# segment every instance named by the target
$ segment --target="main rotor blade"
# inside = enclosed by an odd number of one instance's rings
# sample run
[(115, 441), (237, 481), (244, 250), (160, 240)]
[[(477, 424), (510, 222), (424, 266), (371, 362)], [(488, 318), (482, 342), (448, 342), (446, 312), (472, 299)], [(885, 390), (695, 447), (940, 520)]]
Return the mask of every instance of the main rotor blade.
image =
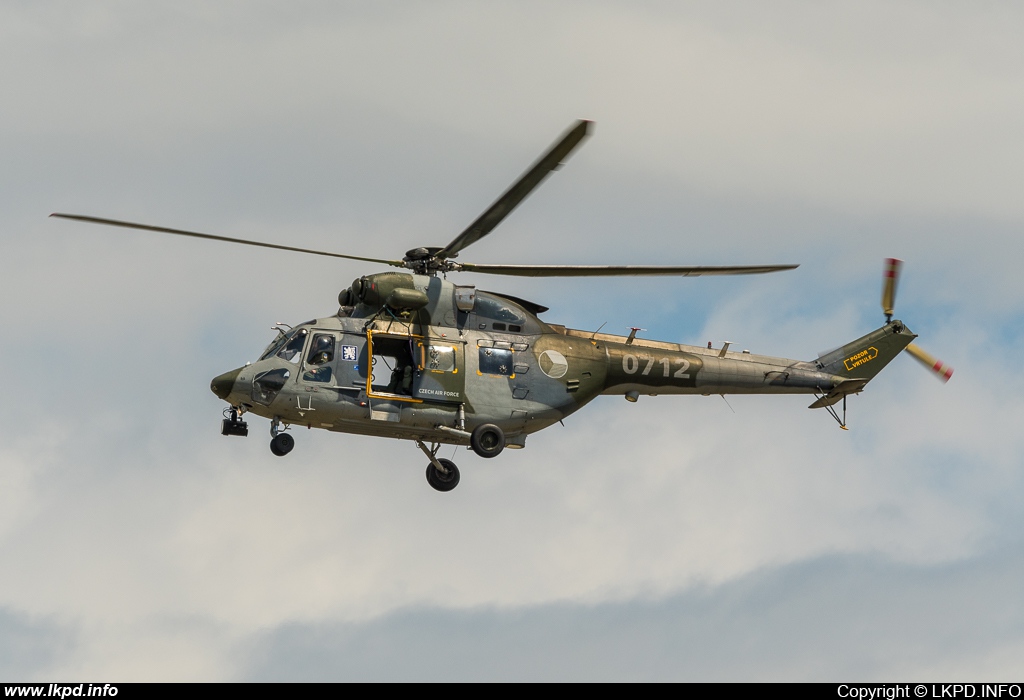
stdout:
[(795, 269), (799, 265), (731, 266), (637, 266), (631, 265), (615, 266), (563, 265), (501, 265), (462, 263), (457, 265), (457, 270), (490, 274), (533, 277), (581, 277), (604, 276), (690, 276), (760, 274)]
[(199, 238), (288, 251), (368, 262), (390, 265), (396, 267), (406, 267), (402, 261), (380, 259), (348, 255), (317, 250), (261, 242), (155, 226), (102, 218), (88, 216), (58, 213), (54, 213), (49, 216), (92, 223), (108, 225)]
[(882, 307), (887, 318), (891, 318), (894, 313), (894, 309), (895, 297), (900, 274), (903, 261), (895, 258), (886, 259), (883, 280)]
[(591, 128), (592, 122), (588, 120), (579, 120), (567, 132), (476, 220), (444, 248), (435, 254), (435, 258), (442, 259), (451, 257), (489, 233), (509, 214), (553, 171), (559, 168), (572, 152), (588, 134)]
[(922, 364), (940, 378), (944, 383), (949, 381), (953, 373), (953, 368), (927, 353), (922, 348), (912, 343), (906, 346), (906, 350)]

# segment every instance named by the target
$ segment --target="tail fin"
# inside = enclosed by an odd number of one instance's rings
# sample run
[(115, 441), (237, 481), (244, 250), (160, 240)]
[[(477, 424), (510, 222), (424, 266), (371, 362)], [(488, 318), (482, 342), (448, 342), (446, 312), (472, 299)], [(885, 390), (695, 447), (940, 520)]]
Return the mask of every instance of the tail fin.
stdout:
[(917, 337), (901, 321), (893, 320), (882, 327), (833, 351), (827, 353), (819, 357), (816, 363), (821, 370), (846, 379), (858, 379), (866, 382), (873, 378)]

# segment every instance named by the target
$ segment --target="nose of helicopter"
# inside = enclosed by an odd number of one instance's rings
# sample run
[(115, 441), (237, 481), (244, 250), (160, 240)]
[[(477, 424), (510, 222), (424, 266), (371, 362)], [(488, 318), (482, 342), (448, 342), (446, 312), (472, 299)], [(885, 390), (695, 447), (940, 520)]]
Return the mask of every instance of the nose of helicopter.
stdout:
[(232, 390), (238, 376), (242, 370), (242, 367), (222, 374), (214, 378), (211, 382), (211, 390), (219, 399), (227, 399)]

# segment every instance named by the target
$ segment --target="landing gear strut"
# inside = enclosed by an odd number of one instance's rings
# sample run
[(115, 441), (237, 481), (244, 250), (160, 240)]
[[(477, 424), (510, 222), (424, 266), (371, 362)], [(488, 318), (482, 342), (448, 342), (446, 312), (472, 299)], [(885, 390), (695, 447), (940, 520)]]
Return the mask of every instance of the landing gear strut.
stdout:
[(460, 472), (454, 463), (450, 460), (436, 457), (440, 444), (434, 442), (429, 450), (421, 440), (417, 440), (416, 444), (430, 460), (426, 470), (426, 478), (431, 487), (441, 492), (451, 491), (458, 485), (460, 478)]
[(287, 433), (280, 427), (281, 423), (279, 418), (273, 418), (271, 425), (271, 431), (272, 439), (270, 445), (270, 449), (273, 454), (277, 456), (284, 456), (291, 452), (294, 447), (295, 442), (293, 437)]

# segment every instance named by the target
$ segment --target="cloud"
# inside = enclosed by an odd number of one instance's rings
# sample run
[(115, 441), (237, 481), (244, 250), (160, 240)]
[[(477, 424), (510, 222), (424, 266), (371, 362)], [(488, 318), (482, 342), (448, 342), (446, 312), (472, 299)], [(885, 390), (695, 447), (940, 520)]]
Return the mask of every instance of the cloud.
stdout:
[(909, 675), (953, 682), (967, 673), (982, 673), (986, 679), (1010, 681), (1015, 678), (1021, 646), (1019, 609), (1006, 610), (982, 601), (1012, 598), (1022, 572), (1020, 555), (1007, 559), (988, 557), (946, 566), (904, 566), (877, 556), (832, 555), (756, 572), (718, 587), (696, 588), (660, 599), (589, 605), (562, 603), (519, 609), (408, 609), (362, 624), (291, 624), (264, 632), (243, 653), (248, 662), (240, 678), (263, 681), (312, 680), (497, 681), (783, 681), (795, 678), (823, 682), (852, 676), (861, 681), (897, 681)]
[(78, 642), (73, 628), (66, 627), (51, 619), (31, 617), (2, 608), (0, 612), (0, 676), (6, 679), (22, 679), (34, 677), (38, 674), (45, 674), (52, 663), (66, 655)]
[[(1009, 583), (1019, 575), (1020, 415), (1021, 286), (1013, 148), (1019, 134), (1018, 44), (1005, 11), (905, 10), (812, 11), (732, 5), (683, 11), (670, 4), (484, 7), (463, 3), (350, 11), (326, 3), (297, 11), (108, 3), (53, 14), (45, 8), (5, 6), (0, 44), (11, 107), (0, 119), (5, 130), (0, 271), (7, 371), (0, 417), (10, 428), (0, 455), (1, 643), (28, 649), (2, 670), (9, 678), (104, 676), (141, 680), (309, 677), (626, 679), (740, 676), (752, 678), (907, 677), (899, 670), (1003, 676), (1021, 647)], [(221, 438), (210, 378), (255, 357), (271, 336), (268, 326), (332, 313), (337, 292), (365, 267), (48, 220), (58, 208), (376, 257), (451, 240), (577, 115), (599, 120), (594, 139), (467, 259), (484, 262), (802, 262), (795, 273), (742, 280), (466, 280), (548, 304), (550, 321), (588, 328), (643, 325), (648, 337), (697, 343), (730, 340), (753, 351), (805, 358), (878, 324), (879, 269), (886, 254), (908, 259), (898, 310), (926, 347), (958, 369), (946, 387), (901, 357), (851, 403), (849, 434), (801, 397), (641, 398), (636, 406), (608, 396), (491, 463), (456, 450), (464, 480), (450, 495), (428, 490), (422, 455), (404, 443), (300, 430), (296, 451), (283, 460), (269, 454), (266, 422), (254, 418), (249, 439)], [(461, 667), (435, 666), (429, 649), (450, 642), (469, 659)]]
[[(108, 415), (61, 414), (59, 422), (82, 426), (40, 456), (26, 439), (3, 463), (29, 465), (35, 481), (17, 500), (28, 504), (5, 530), (2, 552), (18, 571), (2, 587), (6, 605), (25, 614), (51, 616), (79, 630), (76, 645), (44, 668), (71, 677), (88, 669), (131, 678), (218, 678), (228, 667), (247, 674), (247, 651), (272, 630), (327, 628), (322, 648), (330, 653), (334, 631), (387, 629), (410, 610), (476, 622), (479, 609), (500, 611), (499, 620), (478, 623), (500, 638), (506, 614), (546, 615), (565, 606), (628, 608), (631, 601), (689, 596), (805, 562), (834, 557), (875, 557), (898, 569), (960, 567), (1018, 546), (1019, 443), (1012, 430), (982, 428), (986, 444), (975, 445), (978, 427), (1009, 423), (1020, 408), (1001, 404), (972, 381), (941, 387), (912, 365), (890, 367), (853, 406), (852, 433), (842, 433), (800, 397), (732, 397), (735, 415), (718, 398), (644, 398), (635, 406), (609, 396), (558, 426), (530, 438), (529, 448), (485, 465), (457, 451), (465, 475), (459, 489), (442, 500), (425, 486), (420, 456), (404, 444), (302, 431), (297, 450), (284, 461), (268, 454), (259, 421), (246, 441), (215, 436), (215, 399), (192, 397), (206, 388), (186, 355), (163, 369), (180, 380), (142, 421), (128, 395), (99, 381), (80, 386)], [(956, 386), (969, 388), (958, 413), (933, 398)], [(800, 677), (798, 647), (785, 668)], [(191, 415), (174, 415), (190, 404), (207, 407)], [(1004, 606), (1009, 599), (993, 595), (991, 605)], [(752, 663), (750, 674), (768, 673)], [(866, 604), (857, 592), (850, 604)]]

